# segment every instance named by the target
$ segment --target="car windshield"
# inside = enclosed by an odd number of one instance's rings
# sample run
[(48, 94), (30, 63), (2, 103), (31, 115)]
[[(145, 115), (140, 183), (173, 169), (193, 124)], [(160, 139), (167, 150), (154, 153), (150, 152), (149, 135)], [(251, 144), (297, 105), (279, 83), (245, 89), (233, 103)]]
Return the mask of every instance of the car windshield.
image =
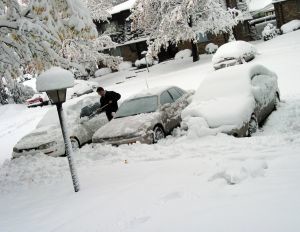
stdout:
[(116, 114), (116, 118), (126, 117), (144, 113), (148, 113), (156, 111), (158, 107), (158, 97), (156, 96), (151, 96), (147, 97), (143, 97), (129, 100), (123, 103), (120, 107)]

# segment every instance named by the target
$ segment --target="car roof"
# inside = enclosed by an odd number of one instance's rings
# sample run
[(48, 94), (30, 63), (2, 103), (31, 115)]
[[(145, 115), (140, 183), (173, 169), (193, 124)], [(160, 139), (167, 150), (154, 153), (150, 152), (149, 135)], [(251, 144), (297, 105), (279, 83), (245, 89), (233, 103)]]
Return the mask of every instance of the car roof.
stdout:
[(146, 89), (134, 95), (133, 95), (126, 99), (129, 100), (131, 100), (132, 99), (145, 97), (152, 96), (158, 96), (166, 90), (167, 90), (174, 87), (179, 88), (175, 86), (160, 86), (158, 87), (157, 87)]
[(258, 75), (263, 75), (268, 76), (271, 78), (277, 79), (277, 75), (262, 65), (254, 64), (245, 64), (241, 65), (233, 66), (225, 69), (221, 69), (210, 73), (206, 77), (201, 83), (196, 93), (199, 99), (205, 100), (218, 97), (230, 96), (234, 96), (238, 94), (246, 94), (246, 92), (250, 95), (252, 95), (251, 82), (252, 78)]

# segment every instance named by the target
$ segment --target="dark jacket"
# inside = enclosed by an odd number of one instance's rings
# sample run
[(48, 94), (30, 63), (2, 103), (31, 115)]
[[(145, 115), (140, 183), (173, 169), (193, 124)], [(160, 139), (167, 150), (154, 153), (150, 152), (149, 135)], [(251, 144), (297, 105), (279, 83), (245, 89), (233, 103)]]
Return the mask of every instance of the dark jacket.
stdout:
[[(104, 96), (100, 98), (100, 102), (101, 106), (99, 107), (104, 107), (103, 109), (106, 113), (108, 120), (111, 120), (113, 118), (112, 113), (112, 112), (116, 112), (118, 110), (118, 106), (117, 102), (121, 97), (121, 95), (120, 94), (113, 91), (106, 91), (105, 96)], [(111, 101), (113, 102), (110, 104), (108, 104), (110, 100)], [(106, 105), (108, 106), (105, 106)]]

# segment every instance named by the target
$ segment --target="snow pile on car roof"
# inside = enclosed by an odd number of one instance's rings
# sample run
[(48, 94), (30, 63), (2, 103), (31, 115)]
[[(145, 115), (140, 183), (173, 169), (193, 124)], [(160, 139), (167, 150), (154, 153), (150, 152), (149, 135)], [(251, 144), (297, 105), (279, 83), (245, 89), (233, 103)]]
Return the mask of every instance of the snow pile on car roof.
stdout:
[(284, 34), (294, 31), (298, 29), (300, 29), (300, 20), (293, 20), (281, 26), (281, 29)]
[(192, 127), (197, 128), (196, 124), (200, 121), (190, 118), (197, 117), (205, 119), (205, 122), (201, 121), (202, 127), (217, 128), (226, 126), (226, 128), (221, 128), (223, 132), (228, 131), (234, 128), (242, 126), (244, 122), (247, 122), (250, 118), (255, 106), (255, 97), (260, 97), (255, 95), (259, 95), (251, 85), (251, 79), (258, 74), (271, 76), (275, 79), (277, 78), (276, 74), (270, 71), (263, 66), (250, 64), (244, 64), (246, 65), (229, 67), (229, 69), (225, 69), (214, 72), (207, 76), (200, 85), (193, 98), (192, 102), (182, 113), (182, 118), (184, 122), (190, 128), (192, 122)]
[(233, 42), (229, 42), (219, 47), (219, 48), (215, 54), (212, 59), (213, 64), (215, 64), (225, 59), (229, 59), (233, 58), (238, 59), (242, 58), (248, 55), (253, 55), (257, 54), (257, 51), (255, 47), (251, 44), (247, 42), (243, 41), (231, 41)]

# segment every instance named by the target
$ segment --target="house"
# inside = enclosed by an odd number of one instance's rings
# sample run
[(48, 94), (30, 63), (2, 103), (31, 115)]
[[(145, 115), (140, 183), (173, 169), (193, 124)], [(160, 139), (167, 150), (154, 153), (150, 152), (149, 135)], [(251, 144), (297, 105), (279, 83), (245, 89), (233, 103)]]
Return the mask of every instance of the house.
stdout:
[(262, 38), (262, 32), (266, 26), (266, 25), (270, 23), (274, 25), (276, 27), (277, 25), (275, 11), (274, 6), (272, 2), (272, 0), (251, 0), (249, 4), (249, 10), (253, 18), (253, 19), (248, 22), (249, 23), (251, 39), (253, 40), (257, 40)]
[[(134, 32), (131, 31), (131, 24), (129, 17), (131, 13), (130, 10), (133, 7), (136, 0), (129, 0), (113, 7), (109, 12), (112, 16), (108, 22), (95, 22), (95, 23), (100, 34), (106, 34), (111, 36), (112, 40), (118, 44), (115, 48), (107, 50), (111, 55), (120, 56), (126, 61), (131, 61), (133, 62), (144, 57), (140, 54), (147, 49), (147, 35), (140, 31)], [(228, 41), (229, 36), (227, 34), (211, 35), (199, 35), (197, 46), (200, 54), (205, 52), (205, 46), (209, 43), (214, 43), (220, 46)], [(177, 52), (182, 49), (191, 48), (191, 42), (183, 42), (176, 47), (175, 45), (169, 46), (167, 50), (162, 49), (158, 56), (160, 61), (162, 61), (174, 57)], [(250, 32), (248, 23), (244, 22), (235, 27), (233, 31), (236, 39), (243, 40), (250, 40)], [(224, 7), (235, 7), (247, 13), (247, 7), (246, 0), (224, 0)], [(250, 13), (248, 19), (252, 19)]]
[(300, 19), (300, 0), (273, 0), (277, 22), (277, 25), (279, 28), (284, 24), (292, 20), (296, 19)]

